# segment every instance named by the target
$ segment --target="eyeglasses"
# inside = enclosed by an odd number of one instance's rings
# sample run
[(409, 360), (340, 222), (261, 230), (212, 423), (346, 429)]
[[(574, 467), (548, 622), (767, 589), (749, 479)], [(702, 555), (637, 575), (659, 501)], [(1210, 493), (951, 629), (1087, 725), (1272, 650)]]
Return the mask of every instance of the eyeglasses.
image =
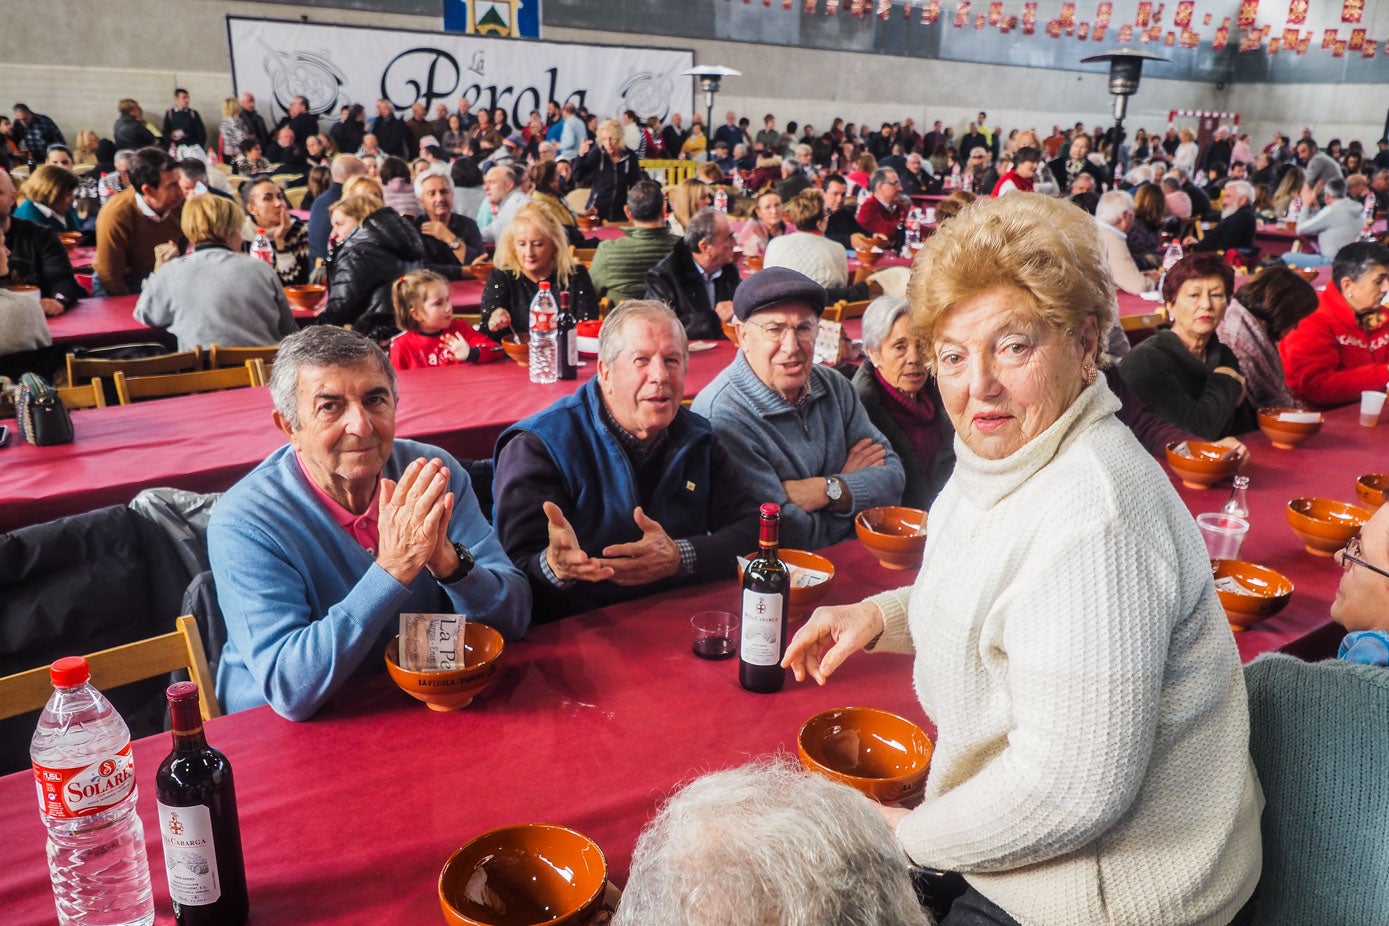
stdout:
[(794, 333), (795, 340), (801, 343), (813, 343), (818, 335), (819, 322), (808, 322), (793, 326), (777, 323), (768, 323), (746, 322), (747, 326), (757, 329), (765, 340), (771, 343), (781, 343), (788, 332)]
[(1362, 552), (1360, 539), (1358, 535), (1349, 540), (1346, 545), (1339, 553), (1343, 570), (1349, 570), (1352, 563), (1360, 566), (1389, 579), (1389, 571), (1373, 566), (1360, 558)]

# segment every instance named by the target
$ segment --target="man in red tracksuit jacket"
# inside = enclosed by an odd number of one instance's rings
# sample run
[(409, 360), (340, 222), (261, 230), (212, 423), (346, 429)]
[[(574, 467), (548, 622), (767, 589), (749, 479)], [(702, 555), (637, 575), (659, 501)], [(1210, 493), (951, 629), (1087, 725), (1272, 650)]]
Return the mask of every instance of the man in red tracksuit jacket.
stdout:
[(1332, 279), (1320, 296), (1318, 309), (1300, 322), (1278, 345), (1290, 390), (1298, 400), (1327, 408), (1358, 400), (1363, 390), (1384, 390), (1389, 382), (1389, 314), (1382, 303), (1389, 290), (1389, 248), (1374, 242), (1355, 242), (1339, 250), (1332, 266)]

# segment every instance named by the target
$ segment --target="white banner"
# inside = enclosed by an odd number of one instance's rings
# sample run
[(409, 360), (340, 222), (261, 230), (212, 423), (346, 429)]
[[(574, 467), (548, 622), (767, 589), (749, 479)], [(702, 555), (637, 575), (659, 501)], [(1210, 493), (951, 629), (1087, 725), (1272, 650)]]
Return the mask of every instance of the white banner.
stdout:
[(432, 119), (436, 104), (443, 103), (454, 113), (460, 98), (467, 98), (475, 111), (480, 106), (505, 109), (513, 126), (524, 126), (532, 109), (543, 113), (549, 99), (562, 105), (571, 99), (605, 119), (629, 108), (642, 117), (692, 110), (692, 79), (679, 73), (693, 66), (693, 51), (685, 50), (586, 45), (229, 17), (227, 21), (234, 84), (238, 93), (253, 92), (260, 110), (273, 125), (296, 94), (306, 97), (312, 112), (335, 119), (341, 106), (361, 102), (371, 119), (378, 99), (388, 99), (398, 112), (407, 114), (414, 102), (423, 101)]

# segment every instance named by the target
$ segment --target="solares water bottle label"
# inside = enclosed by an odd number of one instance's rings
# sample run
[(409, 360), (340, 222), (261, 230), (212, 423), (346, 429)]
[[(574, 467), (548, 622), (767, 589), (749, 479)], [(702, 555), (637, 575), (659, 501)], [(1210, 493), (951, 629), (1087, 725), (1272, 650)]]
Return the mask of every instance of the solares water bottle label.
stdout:
[(216, 856), (210, 808), (203, 805), (172, 807), (161, 803), (157, 806), (171, 900), (178, 904), (203, 907), (217, 901), (222, 893)]
[(35, 765), (34, 772), (41, 812), (53, 819), (67, 819), (83, 817), (109, 809), (128, 797), (135, 786), (131, 743), (127, 741), (123, 749), (115, 754), (79, 768), (52, 768)]
[(781, 627), (783, 596), (743, 590), (741, 649), (741, 658), (744, 662), (760, 666), (776, 666), (781, 660)]

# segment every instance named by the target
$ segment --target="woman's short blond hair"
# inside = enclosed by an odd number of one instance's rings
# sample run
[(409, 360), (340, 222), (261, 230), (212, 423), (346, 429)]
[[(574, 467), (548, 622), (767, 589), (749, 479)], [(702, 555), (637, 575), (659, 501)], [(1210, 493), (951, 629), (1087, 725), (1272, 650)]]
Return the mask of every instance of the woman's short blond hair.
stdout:
[(382, 200), (370, 195), (352, 195), (339, 200), (329, 208), (330, 216), (337, 213), (341, 213), (359, 223), (363, 222), (370, 215), (384, 207)]
[(600, 123), (595, 133), (597, 141), (601, 142), (604, 138), (613, 138), (620, 141), (624, 140), (625, 136), (623, 127), (617, 119), (610, 119)]
[(824, 216), (825, 209), (823, 192), (812, 187), (802, 190), (783, 205), (783, 216), (800, 231), (805, 232), (815, 230)]
[(517, 227), (523, 224), (533, 227), (551, 240), (555, 248), (556, 277), (561, 286), (566, 286), (577, 263), (571, 253), (567, 235), (552, 211), (539, 203), (533, 202), (521, 207), (503, 231), (497, 244), (495, 255), (495, 266), (514, 274), (521, 273), (520, 263), (516, 256), (514, 242)]
[(384, 203), (384, 189), (379, 179), (365, 174), (361, 174), (349, 178), (343, 183), (342, 198), (346, 198), (354, 196), (370, 196)]
[(238, 117), (240, 112), (240, 104), (236, 97), (228, 97), (223, 100), (221, 111), (222, 117), (227, 118)]
[(244, 220), (244, 215), (240, 207), (231, 199), (206, 193), (186, 200), (183, 206), (180, 223), (181, 230), (190, 243), (194, 245), (211, 241), (229, 243), (234, 235), (239, 234)]
[(1095, 220), (1079, 206), (1041, 194), (1025, 193), (971, 203), (929, 237), (913, 265), (907, 291), (916, 330), (927, 346), (934, 345), (942, 322), (956, 305), (998, 287), (1013, 287), (1026, 293), (1036, 314), (1050, 326), (1075, 338), (1093, 318), (1099, 346), (1103, 344), (1115, 314), (1115, 295)]
[(22, 192), (26, 199), (51, 209), (56, 209), (59, 202), (63, 197), (77, 190), (80, 182), (76, 174), (65, 168), (54, 165), (42, 164), (37, 166), (32, 175), (23, 183)]

